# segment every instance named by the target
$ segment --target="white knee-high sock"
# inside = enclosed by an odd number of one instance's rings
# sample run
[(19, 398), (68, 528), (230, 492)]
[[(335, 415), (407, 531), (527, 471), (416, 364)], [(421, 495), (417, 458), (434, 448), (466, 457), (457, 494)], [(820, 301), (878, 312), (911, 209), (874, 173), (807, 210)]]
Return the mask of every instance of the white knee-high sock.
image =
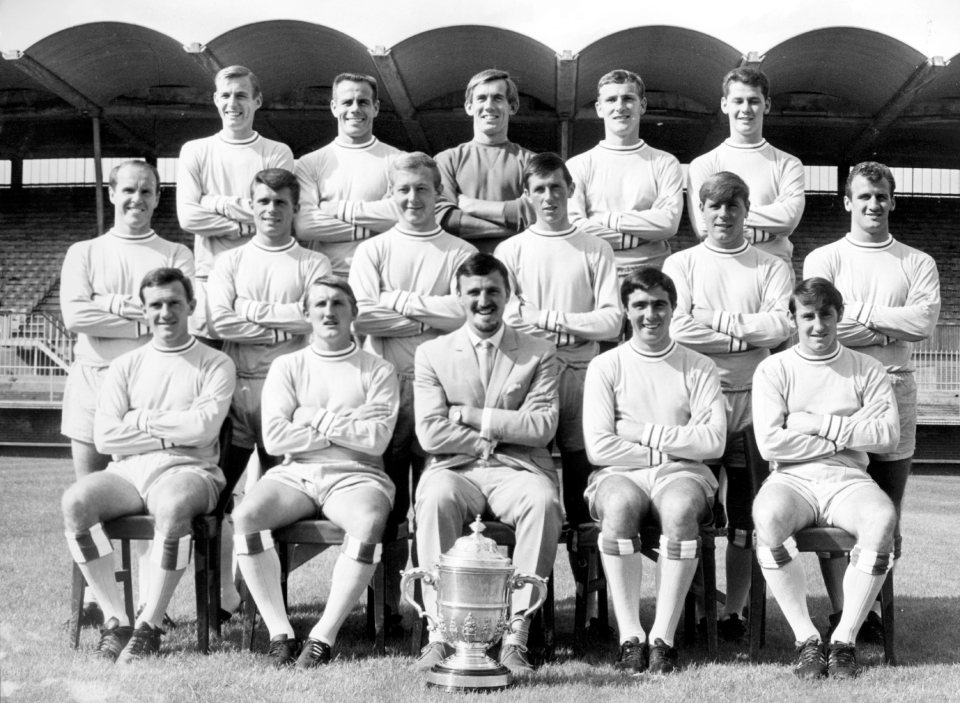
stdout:
[(841, 619), (831, 638), (833, 642), (854, 642), (859, 629), (877, 598), (893, 560), (893, 555), (862, 550), (857, 545), (851, 553), (851, 559), (843, 578), (844, 607)]
[(780, 568), (763, 568), (762, 572), (769, 588), (794, 633), (795, 641), (804, 642), (812, 636), (819, 638), (819, 632), (814, 625), (809, 614), (806, 595), (805, 572), (802, 563), (796, 560), (792, 560)]
[(370, 581), (376, 568), (376, 564), (358, 561), (341, 552), (335, 563), (331, 579), (330, 593), (322, 615), (310, 633), (310, 637), (327, 643), (332, 646), (343, 623), (355, 605)]
[(150, 564), (146, 588), (146, 598), (144, 608), (137, 619), (137, 624), (145, 622), (157, 628), (162, 624), (165, 611), (182, 576), (189, 562), (192, 546), (191, 536), (171, 537), (157, 534), (154, 538), (150, 552)]
[(116, 585), (113, 554), (111, 553), (105, 556), (93, 559), (78, 565), (88, 585), (87, 592), (92, 593), (103, 609), (105, 621), (115, 616), (121, 626), (131, 625), (127, 617), (122, 594)]
[(253, 554), (245, 553), (246, 549), (245, 535), (235, 535), (235, 541), (237, 548), (236, 560), (244, 580), (260, 612), (271, 638), (284, 634), (291, 638), (295, 635), (288, 618), (284, 604), (280, 580), (281, 572), (279, 556), (271, 541), (268, 548)]
[(137, 560), (138, 577), (137, 604), (142, 605), (146, 603), (148, 592), (148, 585), (150, 581), (150, 572), (153, 565), (150, 559), (150, 554), (152, 542), (145, 540), (137, 540), (133, 542), (132, 548)]
[(642, 562), (642, 554), (638, 552), (617, 555), (601, 552), (601, 560), (610, 588), (611, 598), (618, 629), (620, 642), (636, 636), (641, 643), (646, 641), (646, 634), (639, 620), (639, 606), (641, 594)]
[(660, 546), (660, 555), (658, 561), (658, 593), (655, 619), (649, 634), (651, 641), (660, 639), (669, 646), (673, 646), (675, 632), (682, 608), (682, 604), (693, 580), (699, 561), (699, 539), (676, 541), (661, 535)]
[(221, 608), (231, 614), (238, 608), (241, 599), (235, 583), (234, 574), (235, 564), (233, 542), (234, 531), (232, 517), (227, 514), (221, 524), (220, 561), (220, 576)]
[(749, 595), (751, 579), (752, 559), (752, 550), (729, 542), (727, 547), (725, 559), (727, 588), (726, 601), (722, 611), (723, 616), (735, 614), (741, 616)]

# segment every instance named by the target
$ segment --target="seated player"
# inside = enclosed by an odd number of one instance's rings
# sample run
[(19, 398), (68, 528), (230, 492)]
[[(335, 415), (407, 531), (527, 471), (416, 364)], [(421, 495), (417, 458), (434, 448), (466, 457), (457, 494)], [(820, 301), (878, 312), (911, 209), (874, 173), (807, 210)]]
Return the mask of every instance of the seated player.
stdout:
[[(219, 453), (218, 434), (229, 408), (235, 381), (235, 368), (229, 357), (198, 342), (189, 332), (189, 317), (196, 305), (190, 281), (178, 268), (160, 268), (146, 274), (139, 292), (145, 316), (153, 335), (151, 342), (116, 358), (110, 366), (100, 391), (94, 424), (94, 437), (98, 451), (114, 457), (104, 470), (83, 476), (66, 491), (61, 502), (68, 548), (102, 607), (106, 619), (97, 649), (99, 658), (127, 663), (159, 651), (163, 614), (191, 557), (191, 520), (214, 509), (227, 482), (217, 464)], [(155, 517), (155, 531), (150, 554), (155, 567), (147, 570), (146, 604), (134, 623), (128, 621), (122, 596), (115, 581), (112, 547), (102, 524), (117, 517), (146, 513)]]
[[(594, 359), (588, 367), (584, 390), (583, 428), (588, 459), (599, 468), (591, 474), (585, 495), (592, 518), (600, 522), (600, 551), (612, 598), (621, 641), (616, 667), (630, 673), (670, 674), (680, 665), (673, 641), (684, 598), (694, 578), (700, 554), (699, 525), (710, 521), (717, 482), (704, 460), (722, 453), (726, 428), (726, 414), (715, 362), (676, 343), (670, 338), (670, 322), (678, 301), (672, 279), (653, 267), (629, 273), (620, 286), (621, 296), (633, 334), (628, 341)], [(653, 521), (661, 526), (658, 594), (655, 618), (648, 637), (639, 620), (642, 567), (639, 531), (643, 524)]]
[[(893, 564), (893, 538), (897, 517), (892, 501), (867, 473), (868, 452), (888, 451), (899, 442), (899, 420), (892, 387), (881, 362), (840, 345), (836, 329), (844, 311), (842, 295), (826, 278), (808, 278), (795, 287), (789, 309), (798, 329), (799, 344), (762, 362), (756, 371), (753, 386), (753, 418), (759, 450), (770, 463), (771, 473), (754, 500), (753, 512), (757, 539), (757, 557), (769, 587), (795, 635), (798, 656), (793, 672), (802, 679), (855, 677), (859, 673), (855, 637)], [(843, 578), (844, 611), (826, 649), (807, 609), (804, 566), (797, 560), (795, 533), (809, 526), (834, 526), (844, 529), (858, 539)]]
[[(562, 521), (557, 475), (547, 446), (556, 431), (558, 415), (557, 364), (552, 345), (505, 326), (502, 315), (510, 293), (508, 272), (501, 262), (489, 254), (475, 254), (458, 268), (456, 277), (458, 297), (466, 315), (466, 324), (454, 333), (422, 343), (416, 352), (414, 397), (417, 436), (424, 450), (431, 454), (421, 478), (415, 500), (417, 552), (421, 566), (433, 564), (451, 547), (474, 516), (482, 513), (513, 527), (517, 538), (512, 562), (518, 572), (548, 577), (553, 567)], [(499, 661), (517, 676), (533, 670), (526, 656), (529, 618), (522, 618), (518, 627), (504, 635)], [(416, 665), (427, 670), (454, 651), (434, 630)], [(513, 622), (531, 606), (532, 590), (529, 586), (514, 592), (511, 613)], [(423, 590), (426, 611), (436, 613), (436, 592), (429, 588)]]
[[(351, 336), (351, 326), (357, 315), (357, 301), (346, 280), (328, 274), (312, 281), (302, 301), (314, 334), (308, 347), (277, 358), (269, 369), (262, 397), (264, 441), (270, 454), (284, 457), (284, 463), (271, 469), (249, 492), (234, 514), (237, 562), (271, 636), (268, 653), (277, 667), (293, 664), (302, 669), (329, 663), (338, 631), (373, 574), (381, 554), (381, 538), (394, 496), (394, 486), (384, 471), (382, 455), (390, 439), (397, 413), (399, 392), (393, 365), (358, 348)], [(271, 531), (303, 519), (314, 518), (321, 514), (346, 532), (342, 550), (333, 568), (330, 591), (324, 612), (300, 649), (286, 612), (280, 582), (280, 566)]]

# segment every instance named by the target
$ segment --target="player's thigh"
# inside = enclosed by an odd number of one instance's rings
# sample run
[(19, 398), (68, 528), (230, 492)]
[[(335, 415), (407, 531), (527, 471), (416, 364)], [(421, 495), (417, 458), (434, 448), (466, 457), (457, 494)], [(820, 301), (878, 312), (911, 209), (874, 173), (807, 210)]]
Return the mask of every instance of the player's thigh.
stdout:
[(855, 536), (862, 547), (878, 551), (891, 551), (893, 546), (892, 540), (897, 517), (894, 506), (889, 497), (876, 483), (864, 481), (851, 488), (829, 508), (829, 522)]
[(349, 489), (331, 491), (322, 507), (324, 516), (342, 529), (350, 536), (368, 543), (377, 543), (381, 541), (384, 529), (391, 507), (391, 503), (387, 495), (377, 488), (370, 486), (355, 486)]
[(270, 478), (269, 474), (256, 482), (233, 513), (234, 526), (236, 534), (248, 534), (265, 530), (271, 530), (288, 525), (299, 520), (313, 518), (317, 513), (317, 506), (313, 498), (305, 492)]
[(678, 477), (663, 486), (653, 497), (654, 514), (660, 524), (662, 533), (673, 539), (694, 539), (699, 532), (699, 526), (712, 514), (709, 490), (703, 483), (693, 478), (685, 477)]
[(168, 535), (185, 534), (189, 531), (189, 522), (195, 517), (212, 510), (211, 502), (215, 503), (215, 498), (211, 500), (211, 493), (216, 494), (216, 489), (211, 487), (211, 479), (199, 471), (171, 471), (167, 474), (161, 476), (150, 486), (146, 496), (147, 511), (155, 518), (157, 531)]
[(486, 499), (479, 487), (468, 479), (462, 471), (450, 469), (432, 469), (422, 474), (417, 489), (415, 505), (415, 512), (419, 521), (424, 511), (433, 512), (462, 507), (471, 514), (482, 514), (486, 507)]
[(806, 497), (791, 485), (768, 481), (761, 488), (753, 502), (753, 517), (758, 541), (768, 546), (778, 546), (801, 529), (816, 524), (817, 512)]
[(143, 513), (145, 506), (144, 501), (133, 484), (115, 473), (101, 471), (83, 476), (68, 488), (63, 495), (61, 504), (67, 530), (79, 531), (85, 529), (98, 522), (102, 522), (126, 515)]
[(606, 477), (597, 485), (592, 504), (593, 513), (599, 518), (602, 527), (608, 531), (612, 529), (619, 532), (635, 534), (640, 524), (651, 511), (652, 502), (647, 492), (628, 477), (614, 474)]
[(490, 513), (500, 520), (508, 524), (515, 525), (524, 517), (535, 516), (543, 516), (559, 522), (562, 513), (559, 494), (556, 484), (544, 475), (529, 471), (503, 466), (493, 467), (494, 480), (482, 486)]

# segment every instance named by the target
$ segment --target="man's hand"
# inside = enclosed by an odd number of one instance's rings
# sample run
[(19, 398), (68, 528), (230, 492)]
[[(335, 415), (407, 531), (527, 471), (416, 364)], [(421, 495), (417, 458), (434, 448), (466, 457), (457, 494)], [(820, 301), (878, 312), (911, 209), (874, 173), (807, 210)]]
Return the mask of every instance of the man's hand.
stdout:
[(627, 420), (618, 420), (615, 424), (615, 434), (622, 439), (635, 443), (639, 443), (643, 430), (643, 424)]
[(803, 434), (814, 436), (818, 436), (823, 422), (823, 416), (805, 412), (794, 412), (787, 416), (785, 428)]
[(691, 311), (691, 316), (699, 323), (707, 327), (711, 327), (714, 319), (714, 310), (697, 307)]
[(295, 409), (291, 422), (294, 425), (307, 427), (312, 426), (312, 423), (318, 411), (318, 407), (308, 406), (300, 406)]
[(327, 200), (319, 203), (319, 210), (322, 214), (333, 217), (336, 217), (338, 213), (339, 201)]
[(495, 450), (497, 444), (496, 441), (481, 436), (478, 439), (475, 446), (475, 451), (479, 459), (485, 461), (489, 460)]
[(368, 403), (341, 414), (341, 417), (347, 417), (354, 420), (364, 421), (386, 417), (391, 413), (392, 405), (385, 403)]
[[(102, 306), (107, 307), (109, 311), (119, 316), (132, 321), (142, 322), (145, 321), (144, 312), (142, 304), (138, 298), (128, 294), (109, 296), (94, 294), (93, 301)], [(108, 304), (104, 299), (109, 300)]]

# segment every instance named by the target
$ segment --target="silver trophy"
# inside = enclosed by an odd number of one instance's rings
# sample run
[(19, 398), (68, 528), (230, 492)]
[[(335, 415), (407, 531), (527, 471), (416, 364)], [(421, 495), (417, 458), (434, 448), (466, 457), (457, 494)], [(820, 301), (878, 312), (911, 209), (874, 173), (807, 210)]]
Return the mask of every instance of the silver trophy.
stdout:
[[(499, 552), (494, 541), (483, 536), (484, 526), (479, 516), (471, 526), (472, 534), (460, 538), (432, 569), (416, 568), (404, 572), (400, 586), (404, 597), (428, 623), (428, 629), (438, 631), (446, 642), (455, 648), (455, 653), (427, 672), (427, 684), (449, 690), (490, 690), (506, 688), (511, 682), (511, 674), (507, 668), (487, 655), (486, 650), (500, 639), (506, 630), (514, 631), (515, 624), (532, 615), (543, 605), (547, 594), (547, 580), (536, 575), (516, 574), (510, 559)], [(537, 601), (523, 614), (509, 618), (512, 593), (528, 584), (538, 589)], [(413, 598), (409, 587), (418, 579), (422, 579), (425, 586), (433, 587), (437, 593), (437, 616), (425, 611)]]

